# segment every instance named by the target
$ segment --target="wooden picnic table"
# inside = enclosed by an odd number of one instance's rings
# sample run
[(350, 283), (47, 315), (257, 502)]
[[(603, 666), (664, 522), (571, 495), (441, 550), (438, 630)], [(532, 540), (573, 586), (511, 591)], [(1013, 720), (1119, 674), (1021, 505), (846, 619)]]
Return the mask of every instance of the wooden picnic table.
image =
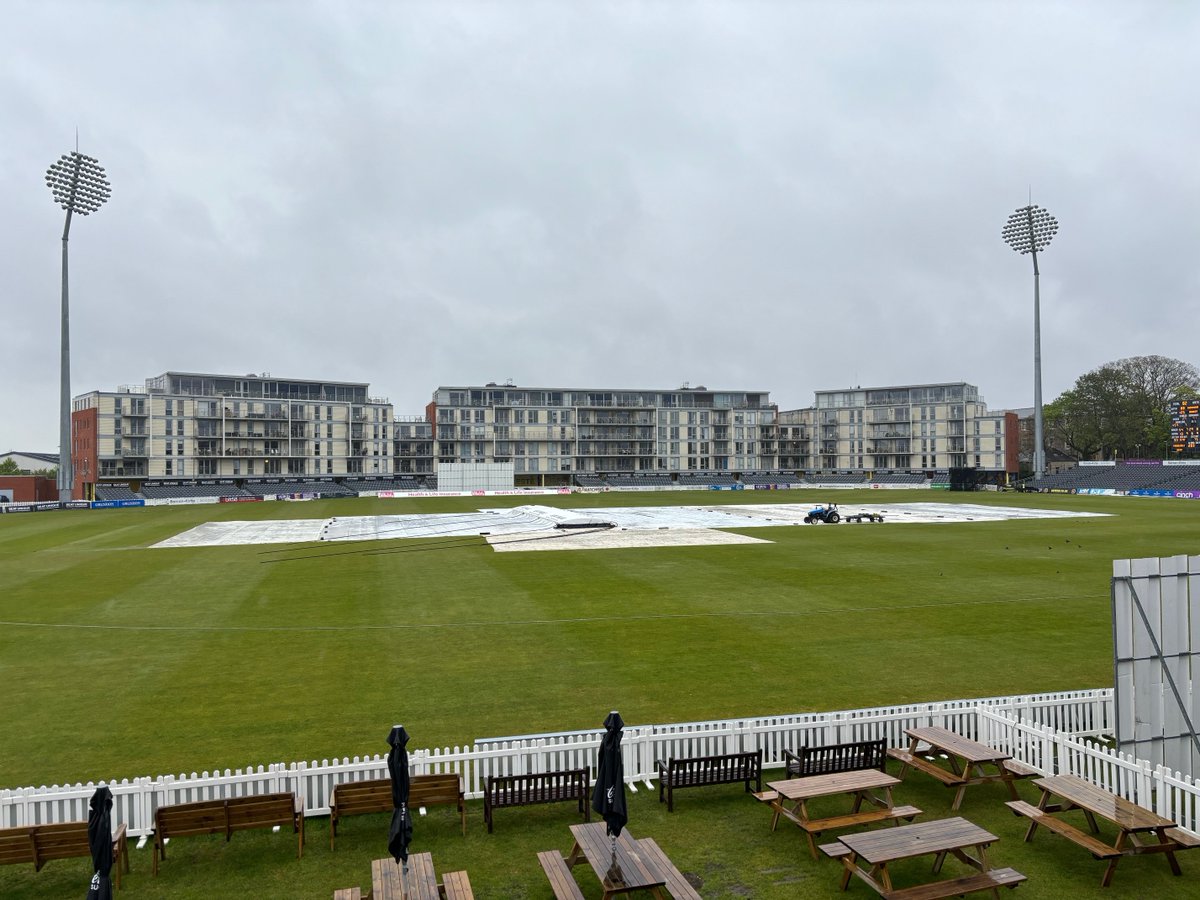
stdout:
[(613, 858), (613, 842), (606, 832), (606, 825), (603, 821), (569, 826), (575, 842), (565, 861), (567, 866), (573, 868), (583, 856), (591, 866), (602, 886), (604, 899), (645, 889), (660, 900), (666, 900), (661, 890), (667, 881), (666, 873), (661, 872), (649, 853), (639, 845), (627, 828), (623, 828), (615, 843), (616, 863), (620, 873), (620, 879), (612, 879), (608, 877)]
[(410, 854), (407, 863), (407, 871), (391, 857), (372, 861), (372, 900), (440, 900), (438, 885), (431, 854), (427, 852)]
[[(1106, 887), (1110, 884), (1119, 861), (1125, 856), (1159, 853), (1165, 854), (1174, 876), (1182, 873), (1174, 853), (1200, 845), (1200, 841), (1177, 828), (1174, 822), (1090, 782), (1072, 775), (1057, 775), (1033, 780), (1042, 793), (1037, 808), (1018, 800), (1007, 804), (1016, 813), (1031, 818), (1024, 840), (1030, 841), (1039, 825), (1057, 833), (1088, 850), (1097, 858), (1109, 860), (1100, 885)], [(1072, 810), (1081, 810), (1091, 831), (1090, 835), (1053, 814)], [(1117, 827), (1117, 838), (1109, 845), (1098, 838), (1097, 816)], [(1057, 797), (1062, 802), (1050, 802)]]
[[(817, 859), (817, 851), (814, 835), (829, 830), (888, 820), (912, 819), (922, 811), (914, 807), (893, 807), (892, 787), (901, 783), (899, 779), (877, 769), (865, 769), (854, 771), (822, 774), (771, 782), (767, 786), (779, 795), (771, 804), (773, 811), (771, 828), (774, 832), (781, 814), (805, 831), (812, 856)], [(848, 794), (854, 800), (849, 814), (820, 818), (812, 816), (807, 805), (810, 799)], [(862, 809), (864, 803), (868, 804), (869, 810)], [(785, 805), (784, 800), (791, 802), (791, 807)]]
[[(837, 844), (823, 847), (829, 855), (841, 859), (844, 869), (841, 880), (841, 890), (846, 889), (852, 876), (860, 878), (882, 896), (899, 900), (906, 898), (938, 898), (1003, 887), (1016, 887), (1025, 877), (1011, 869), (992, 869), (987, 861), (986, 849), (997, 840), (996, 836), (965, 819), (956, 817), (842, 836)], [(888, 865), (893, 862), (929, 855), (934, 854), (933, 873), (939, 873), (946, 855), (952, 855), (977, 872), (970, 876), (923, 884), (897, 890), (893, 885)]]
[[(951, 809), (960, 809), (967, 785), (1001, 781), (1007, 786), (1012, 800), (1020, 799), (1013, 783), (1016, 778), (1036, 774), (1033, 770), (1010, 763), (1011, 755), (940, 727), (913, 727), (905, 730), (909, 740), (908, 750), (889, 748), (888, 755), (902, 763), (899, 775), (902, 779), (909, 768), (917, 769), (957, 789)], [(931, 751), (944, 753), (948, 757), (949, 770), (923, 757)], [(921, 750), (922, 744), (928, 745), (928, 750)]]

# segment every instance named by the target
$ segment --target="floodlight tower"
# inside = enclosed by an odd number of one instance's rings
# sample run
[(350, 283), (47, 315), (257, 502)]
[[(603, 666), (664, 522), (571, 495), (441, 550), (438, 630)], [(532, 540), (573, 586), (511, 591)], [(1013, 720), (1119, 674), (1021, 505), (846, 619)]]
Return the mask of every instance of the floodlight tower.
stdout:
[(109, 198), (111, 190), (103, 169), (94, 158), (81, 154), (76, 150), (61, 157), (48, 168), (45, 178), (56, 203), (66, 211), (62, 242), (60, 410), (60, 450), (57, 483), (60, 501), (72, 499), (73, 477), (71, 451), (71, 414), (68, 280), (68, 239), (73, 214), (86, 215), (96, 211)]
[(1035, 480), (1042, 480), (1045, 469), (1045, 450), (1043, 434), (1043, 414), (1041, 370), (1040, 323), (1040, 277), (1037, 254), (1048, 246), (1058, 229), (1058, 222), (1047, 210), (1033, 204), (1016, 210), (1010, 215), (1002, 232), (1003, 239), (1016, 253), (1032, 255), (1034, 278), (1034, 454), (1033, 464)]

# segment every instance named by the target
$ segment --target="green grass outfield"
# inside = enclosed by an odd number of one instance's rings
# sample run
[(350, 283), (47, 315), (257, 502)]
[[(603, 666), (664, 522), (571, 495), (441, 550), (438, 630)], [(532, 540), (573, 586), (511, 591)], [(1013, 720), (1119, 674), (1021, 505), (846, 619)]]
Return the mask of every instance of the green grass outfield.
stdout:
[[(631, 724), (862, 707), (928, 700), (1107, 686), (1113, 681), (1109, 587), (1112, 558), (1200, 553), (1200, 503), (1157, 499), (910, 491), (828, 493), (841, 503), (967, 502), (1109, 512), (1113, 517), (989, 523), (756, 528), (743, 532), (774, 544), (495, 554), (482, 538), (311, 545), (323, 558), (291, 559), (276, 546), (150, 550), (148, 546), (203, 521), (465, 511), (533, 502), (576, 507), (814, 501), (827, 495), (795, 491), (614, 494), (211, 505), (2, 516), (0, 525), (0, 675), (5, 691), (0, 787), (131, 777), (383, 752), (390, 724), (404, 722), (416, 747), (462, 745), (477, 737), (597, 727), (613, 707)], [(764, 813), (736, 791), (683, 792), (680, 811), (670, 818), (644, 803), (650, 825), (639, 827), (696, 872), (708, 853), (722, 867), (705, 896), (834, 896), (836, 876), (801, 857), (797, 832), (767, 833)], [(366, 882), (373, 848), (352, 840), (330, 856), (321, 819), (311, 821), (310, 852), (297, 864), (283, 836), (238, 834), (230, 845), (183, 840), (155, 885), (149, 877), (149, 852), (135, 853), (129, 896), (206, 896), (202, 880), (221, 872), (231, 890), (266, 896), (327, 896), (334, 886)], [(512, 810), (489, 839), (472, 808), (472, 835), (431, 845), (440, 869), (467, 867), (483, 896), (546, 895), (534, 852), (563, 844), (567, 809)], [(1166, 896), (1180, 880), (1156, 877), (1162, 859), (1124, 861), (1110, 897)], [(41, 872), (0, 870), (0, 896), (54, 896), (55, 871), (72, 870), (64, 861)], [(1052, 835), (1034, 845), (1063, 844), (1062, 860), (1099, 880), (1098, 863)], [(709, 815), (727, 805), (750, 831), (711, 836)], [(791, 866), (809, 874), (783, 887), (769, 870)], [(1001, 805), (1004, 844), (1019, 844), (1019, 834)], [(721, 860), (720, 847), (733, 844), (746, 863)], [(1026, 872), (1027, 857), (998, 853), (998, 859)], [(1200, 859), (1183, 856), (1186, 874), (1200, 876)], [(811, 875), (815, 893), (796, 893)]]

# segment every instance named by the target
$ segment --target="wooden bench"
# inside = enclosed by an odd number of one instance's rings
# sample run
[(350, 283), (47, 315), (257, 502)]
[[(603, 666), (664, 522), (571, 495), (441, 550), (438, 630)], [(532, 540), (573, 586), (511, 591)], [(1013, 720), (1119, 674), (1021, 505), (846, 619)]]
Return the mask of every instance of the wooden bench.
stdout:
[(474, 897), (468, 874), (465, 870), (443, 873), (443, 882), (440, 887), (442, 897), (446, 900), (473, 900)]
[[(33, 864), (36, 873), (48, 861), (61, 859), (82, 857), (90, 859), (91, 855), (86, 821), (17, 827), (0, 829), (0, 864)], [(127, 826), (122, 822), (113, 838), (114, 882), (120, 889), (122, 872), (129, 873), (129, 858), (127, 844)]]
[(362, 900), (362, 890), (358, 887), (353, 887), (335, 890), (332, 900)]
[(675, 900), (702, 900), (701, 896), (691, 885), (679, 870), (661, 849), (653, 838), (644, 838), (637, 842), (640, 850), (666, 878), (666, 889)]
[(981, 891), (995, 891), (1001, 887), (1013, 889), (1026, 880), (1026, 876), (1010, 868), (1001, 868), (987, 871), (972, 875), (895, 890), (882, 895), (887, 900), (941, 900)]
[(906, 766), (917, 769), (941, 781), (948, 786), (961, 786), (966, 783), (966, 779), (918, 755), (915, 755), (904, 749), (898, 748), (890, 748), (886, 751), (888, 756), (899, 761)]
[[(341, 783), (334, 786), (330, 796), (330, 847), (334, 849), (338, 822), (345, 816), (360, 814), (391, 812), (393, 808), (390, 778)], [(435, 805), (454, 805), (458, 809), (463, 834), (466, 835), (466, 815), (464, 794), (459, 776), (455, 773), (413, 775), (410, 780), (409, 809)]]
[(756, 790), (761, 792), (762, 750), (757, 751), (688, 758), (671, 758), (666, 762), (655, 760), (660, 784), (659, 801), (663, 802), (665, 792), (669, 812), (673, 812), (673, 790), (679, 788), (744, 782), (746, 792), (751, 792), (751, 782), (755, 783)]
[(1200, 846), (1200, 836), (1181, 828), (1176, 827), (1165, 830), (1164, 834), (1179, 845), (1179, 849), (1194, 849)]
[(885, 771), (887, 755), (886, 739), (816, 746), (802, 746), (795, 752), (783, 750), (788, 777), (806, 777), (814, 775), (872, 769)]
[(794, 821), (804, 830), (814, 835), (818, 835), (827, 830), (834, 830), (886, 821), (892, 821), (898, 824), (902, 821), (910, 822), (917, 816), (922, 814), (922, 810), (913, 806), (898, 806), (891, 808), (874, 808), (843, 815), (803, 821), (785, 809), (781, 811)]
[(840, 842), (830, 842), (832, 843), (823, 844), (818, 847), (820, 851), (832, 859), (840, 859), (851, 854), (850, 848)]
[(557, 900), (586, 900), (563, 856), (556, 850), (538, 852), (538, 859), (554, 893)]
[(169, 839), (175, 837), (224, 833), (228, 842), (234, 831), (290, 825), (298, 836), (298, 858), (302, 857), (304, 840), (304, 826), (303, 805), (293, 793), (287, 792), (204, 801), (160, 807), (155, 814), (153, 873), (157, 875), (159, 859), (165, 859), (165, 845)]
[(1021, 779), (1041, 776), (1043, 773), (1025, 764), (1012, 759), (1002, 761), (1001, 766), (1009, 772), (1016, 778)]
[(585, 821), (590, 821), (590, 811), (587, 768), (515, 775), (491, 776), (487, 779), (484, 796), (484, 818), (489, 834), (493, 831), (494, 809), (547, 803), (575, 801)]
[(1087, 850), (1098, 859), (1112, 859), (1122, 856), (1122, 852), (1116, 848), (1035, 806), (1024, 801), (1007, 801), (1005, 805), (1012, 809), (1015, 814), (1027, 817), (1032, 821), (1024, 839), (1028, 842), (1039, 825), (1066, 838)]

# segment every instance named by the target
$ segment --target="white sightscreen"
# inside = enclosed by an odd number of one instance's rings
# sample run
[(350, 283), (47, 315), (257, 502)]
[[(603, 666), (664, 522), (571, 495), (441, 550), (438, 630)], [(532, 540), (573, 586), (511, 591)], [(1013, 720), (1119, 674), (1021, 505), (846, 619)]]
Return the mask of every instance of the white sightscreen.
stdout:
[(1192, 730), (1200, 721), (1200, 555), (1113, 561), (1112, 591), (1115, 668), (1115, 703), (1118, 747), (1122, 751), (1192, 776), (1200, 776), (1200, 753), (1193, 740)]
[(439, 491), (485, 491), (512, 490), (514, 486), (514, 465), (510, 463), (442, 463), (437, 466), (437, 483)]

